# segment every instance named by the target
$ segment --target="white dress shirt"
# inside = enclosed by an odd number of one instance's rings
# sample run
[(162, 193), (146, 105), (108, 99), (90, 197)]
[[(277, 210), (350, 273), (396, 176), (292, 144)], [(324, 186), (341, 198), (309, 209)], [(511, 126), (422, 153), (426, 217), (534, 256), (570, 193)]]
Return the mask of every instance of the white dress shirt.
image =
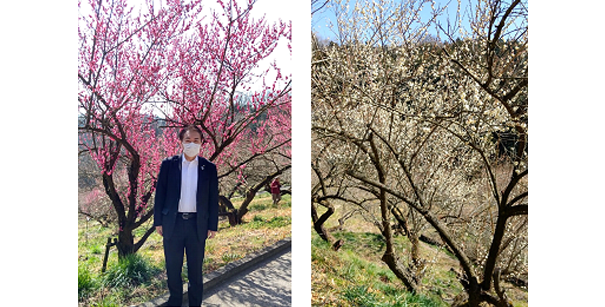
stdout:
[(182, 164), (181, 187), (181, 192), (180, 199), (178, 207), (178, 212), (196, 212), (196, 198), (197, 190), (198, 168), (198, 156), (191, 162), (187, 161), (184, 155), (182, 155)]

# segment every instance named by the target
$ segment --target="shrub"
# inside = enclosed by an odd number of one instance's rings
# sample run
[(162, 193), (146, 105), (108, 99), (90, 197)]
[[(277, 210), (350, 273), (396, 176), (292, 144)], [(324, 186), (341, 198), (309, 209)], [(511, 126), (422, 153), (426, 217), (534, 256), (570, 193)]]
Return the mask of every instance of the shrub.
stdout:
[(122, 258), (118, 261), (117, 265), (109, 268), (107, 272), (103, 276), (104, 285), (112, 287), (126, 287), (139, 285), (149, 282), (153, 276), (157, 275), (161, 270), (158, 268), (151, 265), (141, 256), (137, 254), (133, 254)]

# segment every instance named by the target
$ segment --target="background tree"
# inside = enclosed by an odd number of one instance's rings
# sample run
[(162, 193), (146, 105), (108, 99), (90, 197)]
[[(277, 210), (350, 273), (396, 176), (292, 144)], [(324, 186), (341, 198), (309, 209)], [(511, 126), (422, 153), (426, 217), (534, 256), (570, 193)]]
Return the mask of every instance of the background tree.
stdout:
[[(415, 246), (423, 231), (436, 235), (458, 260), (460, 281), (466, 290), (456, 304), (462, 306), (479, 306), (483, 301), (499, 307), (510, 305), (500, 284), (501, 277), (527, 273), (527, 86), (527, 30), (526, 5), (518, 1), (504, 3), (497, 1), (481, 2), (472, 8), (472, 35), (457, 36), (442, 26), (442, 33), (450, 40), (443, 43), (433, 37), (427, 40), (427, 27), (434, 24), (443, 10), (430, 1), (411, 1), (404, 4), (380, 1), (372, 3), (357, 3), (350, 12), (343, 5), (338, 12), (338, 42), (322, 50), (325, 59), (313, 62), (313, 119), (314, 143), (345, 142), (357, 150), (330, 152), (347, 168), (346, 175), (353, 183), (350, 187), (365, 185), (365, 193), (372, 193), (378, 199), (372, 203), (380, 208), (380, 230), (387, 244), (383, 260), (411, 291), (417, 291), (425, 263), (412, 249), (407, 268), (400, 263), (401, 255), (393, 248), (391, 223), (395, 221), (410, 231), (410, 240)], [(499, 155), (494, 136), (513, 131), (515, 142), (508, 155)], [(419, 19), (420, 8), (432, 3), (433, 14), (425, 22)], [(313, 148), (328, 148), (323, 144)]]
[(157, 11), (149, 3), (146, 7), (147, 13), (133, 14), (133, 8), (128, 6), (125, 1), (89, 1), (88, 6), (90, 14), (81, 13), (79, 20), (79, 36), (80, 40), (78, 76), (79, 86), (79, 110), (83, 119), (80, 125), (80, 144), (98, 165), (102, 175), (103, 186), (117, 214), (119, 227), (117, 248), (120, 256), (136, 252), (154, 230), (151, 226), (136, 244), (132, 232), (152, 217), (152, 209), (148, 204), (153, 193), (157, 171), (163, 155), (163, 137), (157, 134), (153, 126), (153, 114), (144, 106), (157, 92), (160, 86), (166, 79), (166, 70), (162, 68), (162, 57), (175, 35), (183, 30), (184, 13), (191, 10), (192, 6), (182, 6), (176, 1), (170, 1), (168, 6)]
[[(255, 2), (250, 0), (241, 5), (234, 0), (219, 3), (219, 9), (212, 14), (213, 22), (209, 24), (202, 19), (193, 23), (191, 35), (184, 37), (176, 42), (168, 57), (172, 59), (168, 64), (169, 69), (174, 75), (169, 86), (160, 91), (161, 99), (167, 102), (164, 111), (168, 126), (178, 127), (188, 123), (198, 124), (205, 133), (205, 144), (202, 154), (219, 166), (219, 179), (232, 175), (238, 175), (242, 181), (242, 171), (257, 160), (271, 161), (267, 168), (258, 168), (254, 176), (247, 177), (248, 190), (246, 199), (237, 212), (237, 221), (241, 221), (248, 205), (258, 190), (274, 177), (290, 168), (291, 114), (291, 77), (281, 73), (281, 69), (273, 62), (261, 70), (259, 64), (272, 54), (280, 41), (289, 45), (291, 38), (291, 25), (282, 21), (270, 26), (264, 18), (255, 19), (249, 14)], [(230, 189), (221, 184), (223, 190)]]
[[(249, 14), (254, 2), (246, 2), (241, 8), (235, 1), (221, 2), (219, 10), (211, 13), (197, 1), (186, 2), (170, 1), (158, 8), (150, 1), (137, 13), (124, 1), (96, 1), (90, 0), (85, 9), (80, 2), (79, 34), (80, 40), (78, 78), (79, 82), (80, 142), (82, 152), (90, 154), (100, 169), (104, 189), (117, 215), (118, 225), (118, 248), (120, 256), (135, 253), (155, 229), (151, 226), (135, 244), (133, 231), (148, 221), (153, 214), (152, 199), (161, 160), (178, 152), (178, 138), (175, 133), (180, 127), (190, 124), (198, 124), (206, 134), (204, 155), (219, 165), (220, 177), (226, 176), (255, 159), (276, 152), (289, 145), (290, 115), (289, 76), (283, 76), (275, 63), (263, 70), (258, 70), (259, 63), (271, 54), (280, 38), (289, 40), (290, 25), (282, 22), (269, 26), (262, 18), (256, 22)], [(242, 148), (241, 140), (245, 137), (250, 138), (249, 148)], [(258, 84), (258, 79), (264, 82), (254, 90), (251, 84)]]

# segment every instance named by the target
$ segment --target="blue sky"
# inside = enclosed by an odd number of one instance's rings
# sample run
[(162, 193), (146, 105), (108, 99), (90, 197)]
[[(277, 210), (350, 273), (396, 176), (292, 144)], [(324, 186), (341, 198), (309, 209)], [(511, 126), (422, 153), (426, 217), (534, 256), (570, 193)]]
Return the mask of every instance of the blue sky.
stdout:
[[(333, 7), (329, 4), (313, 15), (311, 23), (312, 31), (322, 38), (334, 39), (335, 35), (333, 30), (328, 25), (329, 23), (336, 24), (336, 18)], [(458, 4), (458, 0), (435, 0), (436, 7), (448, 7), (440, 19), (441, 23), (445, 23), (449, 14), (449, 19), (452, 20), (455, 18)], [(428, 20), (431, 10), (430, 4), (425, 4), (421, 13), (421, 19), (424, 21)], [(464, 14), (468, 9), (469, 0), (461, 0), (462, 5), (461, 14)], [(429, 31), (432, 35), (436, 35), (435, 27), (431, 27)], [(352, 7), (356, 0), (349, 0)], [(462, 25), (468, 28), (468, 21)], [(357, 0), (360, 1), (364, 0)]]

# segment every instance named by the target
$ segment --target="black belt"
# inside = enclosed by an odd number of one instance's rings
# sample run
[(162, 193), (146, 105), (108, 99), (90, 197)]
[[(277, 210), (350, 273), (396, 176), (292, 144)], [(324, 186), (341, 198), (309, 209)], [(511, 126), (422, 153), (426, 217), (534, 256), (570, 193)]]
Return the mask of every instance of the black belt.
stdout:
[(187, 220), (196, 216), (196, 213), (194, 212), (179, 212), (178, 214), (185, 220)]

